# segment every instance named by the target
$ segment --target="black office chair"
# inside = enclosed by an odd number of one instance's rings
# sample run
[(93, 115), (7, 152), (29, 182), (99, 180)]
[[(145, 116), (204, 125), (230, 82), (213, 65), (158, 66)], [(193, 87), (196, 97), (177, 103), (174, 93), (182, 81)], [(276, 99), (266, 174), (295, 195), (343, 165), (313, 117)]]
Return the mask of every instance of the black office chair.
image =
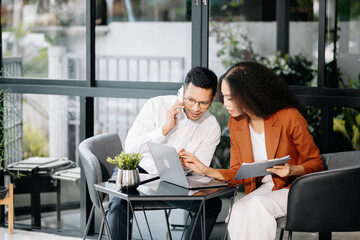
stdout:
[(360, 209), (360, 151), (354, 151), (352, 152), (344, 152), (325, 154), (322, 155), (325, 171), (305, 175), (294, 181), (289, 191), (287, 216), (277, 219), (277, 225), (281, 230), (279, 240), (283, 238), (284, 229), (290, 232), (288, 239), (292, 240), (292, 232), (319, 232), (319, 240), (331, 240), (331, 232), (339, 232), (360, 231), (360, 216), (359, 218)]
[[(98, 200), (94, 184), (106, 181), (111, 177), (112, 171), (114, 169), (114, 165), (106, 161), (107, 157), (113, 158), (122, 151), (122, 147), (120, 139), (118, 135), (109, 133), (111, 134), (105, 134), (97, 135), (87, 139), (80, 143), (79, 148), (80, 158), (82, 165), (82, 169), (84, 172), (86, 179), (90, 198), (93, 203), (83, 238), (86, 239), (93, 216), (95, 207), (100, 208), (100, 204), (102, 204), (107, 214), (109, 200), (108, 197), (103, 194), (100, 195), (101, 203)], [(169, 238), (171, 239), (171, 234), (167, 211), (173, 208), (161, 202), (135, 202), (134, 207), (135, 210), (157, 210), (164, 209), (167, 225)], [(104, 218), (102, 218), (99, 234), (99, 239), (103, 238), (102, 237), (104, 225)]]

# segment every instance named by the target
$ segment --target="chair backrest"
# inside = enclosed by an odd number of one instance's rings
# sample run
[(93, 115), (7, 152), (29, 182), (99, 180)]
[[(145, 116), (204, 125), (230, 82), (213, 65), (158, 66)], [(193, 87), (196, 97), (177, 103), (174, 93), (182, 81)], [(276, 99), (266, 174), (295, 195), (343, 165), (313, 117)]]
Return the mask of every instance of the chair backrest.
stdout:
[(112, 158), (118, 154), (122, 151), (122, 147), (120, 139), (118, 135), (110, 133), (111, 134), (103, 134), (94, 136), (87, 139), (80, 143), (79, 150), (80, 158), (87, 183), (91, 200), (97, 207), (100, 207), (94, 186), (94, 184), (102, 182), (107, 180), (111, 175), (114, 165), (106, 161), (107, 157), (111, 157)]
[(309, 174), (301, 177), (294, 181), (289, 192), (287, 216), (287, 220), (285, 229), (290, 231), (309, 232), (325, 232), (348, 231), (360, 231), (360, 220), (359, 216), (360, 210), (360, 151), (354, 152), (333, 153), (322, 155), (326, 169), (331, 169), (326, 171)]
[(341, 168), (351, 166), (360, 165), (360, 151), (350, 151), (346, 152), (341, 152), (325, 154), (322, 154), (322, 159), (324, 163), (325, 170), (328, 170)]

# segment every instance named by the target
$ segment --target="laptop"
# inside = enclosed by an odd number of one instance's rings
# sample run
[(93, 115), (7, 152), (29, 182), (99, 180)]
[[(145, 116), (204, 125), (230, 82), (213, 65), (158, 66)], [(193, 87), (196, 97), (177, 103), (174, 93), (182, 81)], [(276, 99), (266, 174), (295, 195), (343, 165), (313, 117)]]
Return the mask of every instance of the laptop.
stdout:
[(212, 178), (196, 174), (193, 176), (186, 176), (175, 148), (170, 146), (149, 142), (148, 141), (148, 145), (157, 169), (161, 180), (176, 185), (189, 189), (216, 188), (229, 186), (227, 182), (215, 180)]
[(153, 195), (154, 196), (186, 196), (195, 191), (178, 186), (174, 186), (174, 185), (159, 179), (144, 184), (140, 184), (137, 190), (149, 196)]

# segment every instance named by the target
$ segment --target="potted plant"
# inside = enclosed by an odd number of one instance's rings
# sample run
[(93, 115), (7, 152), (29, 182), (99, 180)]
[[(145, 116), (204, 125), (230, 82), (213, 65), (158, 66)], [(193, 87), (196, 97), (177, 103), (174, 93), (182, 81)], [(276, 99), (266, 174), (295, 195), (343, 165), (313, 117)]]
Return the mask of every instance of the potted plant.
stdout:
[(138, 164), (142, 158), (143, 156), (139, 153), (126, 153), (122, 151), (121, 153), (117, 155), (113, 158), (107, 157), (107, 161), (115, 165), (119, 168), (117, 177), (116, 182), (121, 188), (127, 190), (131, 190), (135, 189), (139, 186), (140, 182), (140, 178), (138, 169), (137, 168)]

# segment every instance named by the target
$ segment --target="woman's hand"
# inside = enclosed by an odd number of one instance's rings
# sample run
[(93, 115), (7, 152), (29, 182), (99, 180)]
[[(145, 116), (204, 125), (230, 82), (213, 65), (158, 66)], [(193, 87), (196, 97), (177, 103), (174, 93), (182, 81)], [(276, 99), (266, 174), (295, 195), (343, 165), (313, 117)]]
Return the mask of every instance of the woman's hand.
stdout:
[(286, 165), (282, 165), (274, 166), (271, 168), (266, 169), (267, 171), (275, 174), (281, 177), (295, 176), (304, 175), (305, 171), (303, 166), (299, 165), (294, 165), (284, 164)]
[(200, 174), (204, 174), (206, 175), (208, 168), (208, 167), (203, 164), (195, 155), (188, 152), (183, 149), (181, 149), (178, 153), (180, 159), (183, 166), (187, 167), (196, 173)]
[(201, 162), (195, 155), (188, 152), (183, 149), (182, 149), (177, 152), (179, 156), (181, 163), (184, 167), (187, 167), (196, 173), (206, 175), (215, 179), (220, 180), (225, 180), (225, 179), (222, 174), (215, 169), (210, 167), (208, 167)]

